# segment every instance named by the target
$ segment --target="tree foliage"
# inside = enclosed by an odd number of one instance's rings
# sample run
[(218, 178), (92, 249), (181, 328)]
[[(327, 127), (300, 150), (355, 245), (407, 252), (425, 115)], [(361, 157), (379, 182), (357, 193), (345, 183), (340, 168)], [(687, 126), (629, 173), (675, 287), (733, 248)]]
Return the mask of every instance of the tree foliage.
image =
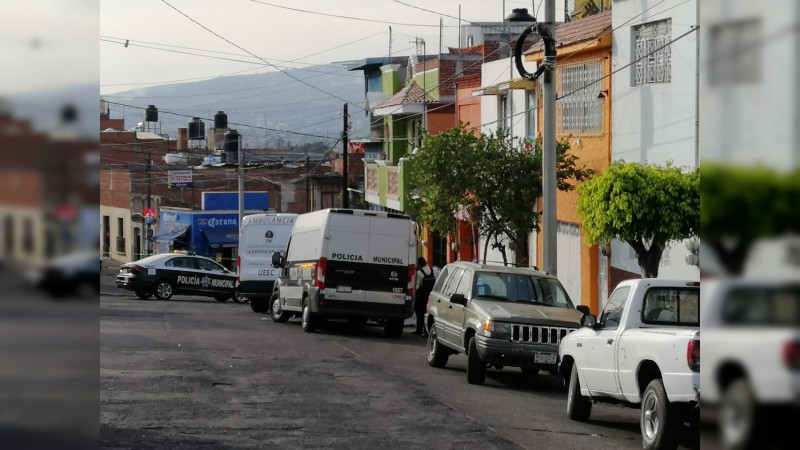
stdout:
[[(500, 131), (495, 134), (476, 136), (462, 125), (437, 135), (424, 137), (419, 151), (414, 157), (414, 167), (411, 183), (416, 195), (412, 202), (421, 219), (427, 222), (434, 231), (444, 234), (454, 231), (456, 226), (456, 212), (465, 207), (481, 235), (498, 243), (500, 238), (506, 235), (516, 248), (519, 264), (528, 264), (529, 259), (527, 238), (533, 230), (539, 230), (540, 217), (534, 206), (542, 193), (542, 152), (540, 139), (528, 146), (520, 140), (511, 140)], [(575, 155), (568, 154), (569, 143), (565, 140), (557, 144), (557, 176), (559, 190), (569, 190), (574, 188), (575, 183), (587, 178), (591, 172), (584, 167), (579, 167)], [(501, 247), (504, 259), (506, 251)]]
[(585, 239), (590, 243), (607, 243), (616, 238), (631, 244), (636, 253), (644, 277), (656, 277), (663, 250), (670, 241), (689, 238), (697, 234), (700, 226), (700, 212), (699, 171), (684, 172), (680, 168), (669, 165), (665, 167), (637, 163), (615, 162), (602, 173), (579, 186), (578, 213), (582, 216)]
[(720, 262), (731, 276), (741, 274), (749, 250), (753, 243), (760, 238), (800, 232), (800, 210), (797, 206), (797, 201), (800, 197), (800, 171), (781, 173), (762, 167), (743, 167), (704, 163), (701, 167), (703, 181), (700, 186), (701, 208), (700, 238), (716, 252)]

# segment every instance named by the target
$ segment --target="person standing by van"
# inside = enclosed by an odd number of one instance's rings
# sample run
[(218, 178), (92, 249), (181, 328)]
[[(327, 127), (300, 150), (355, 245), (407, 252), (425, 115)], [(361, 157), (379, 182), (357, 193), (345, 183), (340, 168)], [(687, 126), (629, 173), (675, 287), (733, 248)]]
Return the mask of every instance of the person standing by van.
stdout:
[(421, 335), (426, 338), (427, 334), (424, 324), (424, 316), (426, 312), (428, 300), (440, 271), (435, 267), (427, 267), (427, 263), (424, 257), (419, 257), (417, 262), (418, 269), (416, 273), (415, 287), (416, 297), (415, 304), (416, 330), (411, 334)]

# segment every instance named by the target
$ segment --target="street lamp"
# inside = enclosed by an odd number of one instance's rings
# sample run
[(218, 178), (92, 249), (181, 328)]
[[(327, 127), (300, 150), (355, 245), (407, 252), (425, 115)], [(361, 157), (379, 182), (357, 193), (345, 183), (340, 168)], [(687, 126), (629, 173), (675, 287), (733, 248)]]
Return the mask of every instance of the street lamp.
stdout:
[[(511, 15), (506, 19), (510, 22), (534, 22), (522, 32), (516, 43), (514, 55), (516, 66), (521, 77), (528, 80), (535, 80), (543, 74), (543, 107), (544, 113), (542, 170), (543, 174), (543, 209), (542, 213), (543, 233), (543, 267), (545, 272), (557, 276), (557, 239), (556, 194), (557, 186), (556, 167), (557, 163), (555, 125), (555, 87), (553, 83), (553, 75), (555, 71), (556, 53), (555, 28), (555, 0), (545, 0), (545, 23), (540, 23), (523, 8), (513, 10)], [(525, 39), (535, 30), (541, 37), (544, 44), (544, 60), (534, 73), (527, 72), (522, 63), (522, 53)]]

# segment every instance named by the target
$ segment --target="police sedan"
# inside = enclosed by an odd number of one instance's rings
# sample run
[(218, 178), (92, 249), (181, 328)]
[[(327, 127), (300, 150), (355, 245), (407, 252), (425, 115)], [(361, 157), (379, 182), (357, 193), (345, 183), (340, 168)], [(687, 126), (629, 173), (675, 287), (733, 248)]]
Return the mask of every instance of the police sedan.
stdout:
[(124, 264), (117, 275), (116, 280), (117, 287), (132, 291), (141, 299), (147, 299), (154, 295), (157, 299), (166, 300), (176, 294), (183, 294), (208, 296), (222, 302), (234, 297), (237, 279), (236, 274), (211, 259), (199, 256), (182, 254), (168, 253), (150, 256), (134, 262)]

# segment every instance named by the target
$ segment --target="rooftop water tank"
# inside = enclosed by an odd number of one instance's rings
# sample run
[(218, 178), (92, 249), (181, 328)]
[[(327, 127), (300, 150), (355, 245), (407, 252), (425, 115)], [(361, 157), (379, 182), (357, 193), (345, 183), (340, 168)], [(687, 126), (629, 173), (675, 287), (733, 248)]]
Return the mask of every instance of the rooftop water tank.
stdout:
[(195, 116), (188, 125), (188, 138), (191, 140), (200, 140), (205, 139), (205, 126), (201, 119)]
[(158, 122), (158, 110), (155, 106), (151, 104), (146, 108), (145, 113), (145, 121), (148, 122)]
[(226, 128), (228, 127), (227, 114), (222, 111), (219, 111), (215, 114), (214, 119), (214, 128), (219, 129)]

